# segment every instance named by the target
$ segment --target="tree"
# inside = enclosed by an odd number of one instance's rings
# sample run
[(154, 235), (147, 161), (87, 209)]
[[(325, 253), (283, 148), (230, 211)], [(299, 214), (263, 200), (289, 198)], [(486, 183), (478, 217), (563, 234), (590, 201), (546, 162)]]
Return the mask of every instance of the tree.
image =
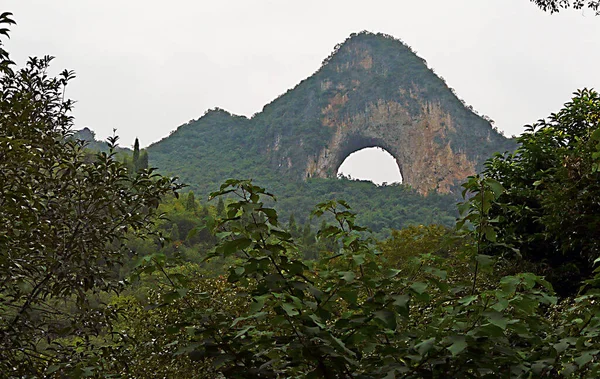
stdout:
[(139, 141), (137, 137), (134, 142), (133, 158), (131, 159), (133, 160), (134, 172), (138, 172), (139, 170), (140, 150), (139, 145)]
[(558, 12), (562, 9), (569, 9), (567, 8), (579, 9), (588, 8), (595, 11), (598, 16), (598, 10), (600, 6), (600, 1), (596, 0), (530, 0), (533, 2), (544, 11), (548, 11), (552, 13)]
[[(110, 153), (98, 153), (93, 159), (89, 159), (84, 142), (71, 138), (73, 119), (70, 113), (74, 102), (64, 98), (65, 87), (74, 77), (74, 72), (65, 70), (56, 79), (46, 74), (53, 57), (30, 58), (24, 68), (14, 71), (5, 51), (0, 50), (0, 178), (0, 305), (0, 372), (18, 377), (44, 377), (53, 371), (96, 369), (85, 363), (88, 355), (102, 354), (93, 347), (89, 337), (105, 333), (115, 316), (114, 310), (100, 301), (99, 294), (119, 290), (124, 286), (117, 272), (126, 251), (124, 240), (129, 235), (147, 235), (152, 233), (153, 220), (158, 216), (156, 210), (161, 197), (180, 188), (174, 180), (156, 175), (152, 169), (131, 177), (124, 165), (115, 159), (116, 137), (109, 138)], [(0, 15), (0, 24), (13, 24), (8, 12)], [(0, 29), (0, 34), (7, 35), (7, 29)], [(77, 345), (72, 338), (81, 337)]]
[(291, 212), (288, 222), (288, 230), (292, 235), (292, 236), (296, 237), (297, 233), (297, 228), (298, 228), (296, 223), (294, 214), (292, 213)]
[(380, 243), (379, 246), (387, 259), (390, 266), (396, 268), (401, 267), (417, 255), (429, 253), (434, 253), (447, 254), (448, 252), (456, 250), (457, 246), (452, 245), (452, 233), (449, 228), (439, 225), (412, 225), (400, 230), (392, 230), (391, 237), (385, 241)]
[(194, 192), (192, 191), (191, 190), (188, 194), (186, 201), (185, 209), (189, 211), (195, 211), (197, 207), (197, 205), (195, 199)]
[(225, 207), (224, 202), (222, 197), (220, 197), (218, 201), (216, 209), (216, 213), (218, 217), (223, 218), (225, 217)]
[(174, 222), (170, 231), (170, 238), (174, 241), (179, 241), (180, 239), (180, 235), (178, 225), (175, 223)]
[(597, 200), (600, 196), (600, 173), (599, 169), (600, 147), (600, 96), (596, 91), (585, 89), (575, 93), (574, 98), (557, 113), (529, 127), (517, 140), (521, 145), (515, 153), (504, 156), (497, 156), (488, 162), (485, 175), (498, 181), (507, 189), (500, 199), (500, 205), (493, 208), (494, 217), (498, 218), (499, 239), (506, 244), (516, 247), (523, 258), (537, 264), (539, 272), (547, 276), (562, 295), (576, 293), (581, 280), (591, 275), (594, 261), (600, 254), (600, 205)]
[(190, 360), (216, 371), (212, 376), (239, 379), (251, 377), (354, 378), (400, 378), (475, 377), (556, 378), (560, 377), (597, 378), (600, 371), (600, 341), (597, 337), (600, 326), (597, 290), (559, 307), (547, 281), (531, 273), (521, 273), (484, 284), (477, 280), (479, 271), (494, 261), (488, 256), (479, 254), (485, 247), (494, 246), (496, 229), (489, 213), (505, 190), (493, 179), (476, 176), (465, 183), (465, 189), (474, 191), (461, 206), (460, 225), (473, 225), (464, 229), (473, 245), (467, 252), (478, 263), (471, 275), (457, 275), (454, 266), (435, 267), (433, 262), (443, 262), (443, 258), (428, 253), (416, 258), (418, 264), (398, 269), (388, 267), (356, 221), (356, 216), (343, 200), (318, 204), (312, 215), (317, 218), (327, 214), (333, 222), (320, 230), (317, 236), (332, 238), (340, 245), (339, 251), (328, 253), (315, 262), (302, 261), (299, 248), (291, 235), (280, 227), (276, 211), (265, 206), (266, 190), (247, 181), (229, 180), (210, 196), (235, 195), (227, 206), (228, 219), (216, 220), (212, 227), (222, 237), (210, 257), (235, 257), (226, 280), (218, 285), (191, 277), (183, 283), (174, 269), (164, 269), (164, 258), (157, 266), (141, 267), (141, 271), (155, 270), (166, 275), (164, 293), (156, 299), (163, 305), (154, 312), (152, 325), (170, 325), (175, 335), (170, 340), (161, 333), (164, 349), (177, 349), (176, 355), (187, 353)]
[(139, 161), (137, 166), (137, 170), (136, 172), (141, 170), (145, 170), (149, 168), (149, 160), (147, 150), (143, 150), (140, 155)]

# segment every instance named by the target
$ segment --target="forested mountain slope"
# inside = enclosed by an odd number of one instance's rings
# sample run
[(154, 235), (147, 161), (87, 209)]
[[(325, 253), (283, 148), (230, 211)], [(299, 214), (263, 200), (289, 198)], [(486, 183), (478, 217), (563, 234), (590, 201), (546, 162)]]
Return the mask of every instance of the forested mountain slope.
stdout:
[[(427, 207), (428, 201), (415, 195), (426, 195), (434, 192), (452, 194), (446, 204), (453, 204), (458, 186), (465, 178), (481, 169), (483, 161), (494, 153), (515, 149), (515, 143), (498, 133), (487, 119), (476, 114), (406, 44), (387, 35), (364, 32), (351, 35), (344, 43), (339, 44), (317, 72), (266, 106), (250, 119), (218, 109), (209, 111), (199, 119), (181, 126), (169, 136), (149, 147), (150, 164), (160, 168), (163, 173), (177, 175), (203, 198), (227, 178), (249, 177), (270, 188), (283, 199), (294, 195), (298, 188), (304, 188), (304, 195), (315, 202), (328, 195), (319, 190), (312, 191), (311, 178), (335, 178), (340, 165), (349, 154), (366, 147), (379, 146), (390, 152), (398, 163), (406, 188), (397, 188), (396, 196), (405, 197), (411, 194), (411, 199), (404, 202)], [(381, 196), (382, 190), (372, 186), (362, 186), (359, 197), (348, 199), (359, 206), (364, 200)], [(293, 211), (283, 208), (284, 215)]]

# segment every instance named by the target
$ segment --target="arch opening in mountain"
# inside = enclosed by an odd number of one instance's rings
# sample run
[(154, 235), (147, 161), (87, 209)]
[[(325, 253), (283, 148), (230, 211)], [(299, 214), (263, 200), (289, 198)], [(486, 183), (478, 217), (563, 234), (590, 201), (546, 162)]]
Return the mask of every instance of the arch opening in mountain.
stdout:
[(355, 180), (363, 180), (370, 181), (378, 185), (389, 185), (402, 183), (402, 175), (397, 160), (386, 150), (378, 146), (361, 147), (350, 153), (343, 160), (337, 170), (337, 174), (338, 178), (345, 178)]

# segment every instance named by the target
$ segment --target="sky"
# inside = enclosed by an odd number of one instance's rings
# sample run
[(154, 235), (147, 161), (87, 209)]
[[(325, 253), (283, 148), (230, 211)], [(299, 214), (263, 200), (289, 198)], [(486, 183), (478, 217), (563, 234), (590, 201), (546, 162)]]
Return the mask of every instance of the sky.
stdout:
[[(469, 105), (496, 121), (496, 126), (508, 136), (521, 134), (524, 126), (559, 110), (576, 89), (586, 87), (600, 89), (599, 50), (600, 20), (591, 10), (566, 11), (553, 15), (543, 12), (528, 0), (362, 0), (197, 0), (193, 1), (115, 0), (94, 1), (82, 0), (0, 0), (0, 11), (11, 11), (16, 22), (6, 46), (13, 59), (21, 66), (29, 56), (54, 55), (54, 74), (66, 69), (76, 71), (77, 79), (68, 86), (67, 95), (77, 101), (74, 113), (77, 128), (90, 127), (101, 140), (117, 131), (123, 146), (131, 146), (136, 137), (146, 146), (165, 137), (178, 126), (203, 115), (205, 111), (216, 107), (250, 117), (265, 105), (315, 72), (337, 43), (344, 41), (351, 33), (365, 30), (390, 34), (411, 46)], [(375, 148), (372, 154), (361, 159), (368, 167), (378, 167)], [(397, 181), (385, 174), (377, 181)]]

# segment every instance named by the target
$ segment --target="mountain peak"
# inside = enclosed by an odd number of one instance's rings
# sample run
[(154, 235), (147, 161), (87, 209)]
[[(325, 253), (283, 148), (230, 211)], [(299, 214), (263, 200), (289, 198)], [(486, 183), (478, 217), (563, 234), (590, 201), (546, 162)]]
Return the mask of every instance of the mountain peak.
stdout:
[(459, 183), (482, 167), (483, 161), (497, 151), (511, 150), (515, 145), (495, 131), (488, 121), (473, 112), (427, 65), (408, 45), (392, 36), (364, 31), (353, 34), (343, 42), (337, 45), (318, 71), (264, 107), (263, 111), (248, 119), (233, 115), (219, 108), (210, 111), (183, 133), (178, 132), (150, 148), (157, 165), (161, 166), (161, 159), (177, 151), (179, 155), (187, 147), (202, 150), (202, 154), (192, 151), (186, 153), (186, 160), (198, 159), (199, 168), (208, 153), (222, 157), (217, 161), (224, 162), (234, 156), (241, 162), (232, 161), (229, 169), (219, 168), (220, 174), (208, 172), (216, 183), (239, 172), (255, 177), (300, 180), (310, 178), (335, 178), (339, 167), (349, 154), (366, 147), (382, 147), (396, 158), (404, 182), (424, 195), (430, 191), (453, 192)]

